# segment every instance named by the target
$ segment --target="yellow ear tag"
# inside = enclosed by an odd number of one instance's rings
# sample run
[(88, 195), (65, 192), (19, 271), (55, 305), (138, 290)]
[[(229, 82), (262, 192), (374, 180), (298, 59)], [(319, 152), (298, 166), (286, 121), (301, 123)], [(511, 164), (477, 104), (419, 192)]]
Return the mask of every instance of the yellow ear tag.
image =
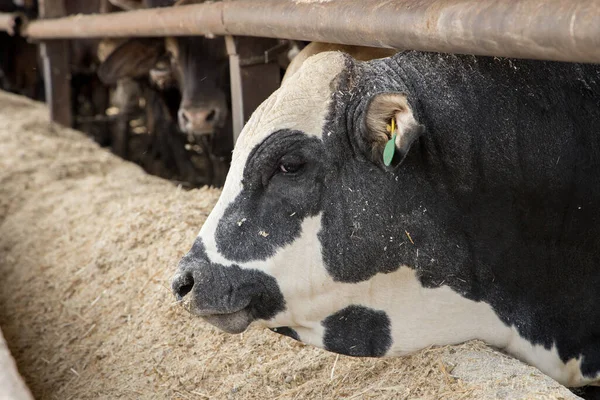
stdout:
[(393, 159), (396, 148), (395, 143), (396, 135), (397, 133), (395, 127), (395, 118), (391, 118), (391, 126), (387, 125), (388, 130), (391, 134), (391, 137), (386, 144), (384, 148), (383, 155), (383, 161), (385, 166), (390, 166)]

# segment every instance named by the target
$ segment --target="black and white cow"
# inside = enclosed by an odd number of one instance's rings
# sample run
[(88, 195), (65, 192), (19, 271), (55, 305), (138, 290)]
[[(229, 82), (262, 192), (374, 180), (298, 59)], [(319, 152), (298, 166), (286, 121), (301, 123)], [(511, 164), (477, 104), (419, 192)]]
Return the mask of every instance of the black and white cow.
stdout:
[[(600, 384), (600, 66), (410, 52), (362, 63), (340, 53), (328, 52), (311, 57), (254, 114), (240, 135), (223, 193), (188, 254), (181, 261), (171, 287), (188, 310), (229, 333), (243, 332), (252, 321), (330, 351), (356, 356), (398, 356), (426, 347), (481, 339), (533, 365), (565, 385)], [(398, 128), (392, 165), (384, 166), (382, 152), (390, 137), (386, 127), (393, 117)]]

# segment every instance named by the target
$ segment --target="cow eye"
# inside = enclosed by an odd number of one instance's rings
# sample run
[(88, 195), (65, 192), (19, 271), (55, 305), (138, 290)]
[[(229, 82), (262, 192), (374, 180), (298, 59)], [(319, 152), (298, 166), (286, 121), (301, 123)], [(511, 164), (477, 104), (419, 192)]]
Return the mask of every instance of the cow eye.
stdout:
[(280, 163), (279, 166), (279, 171), (282, 173), (287, 174), (291, 174), (296, 173), (302, 168), (303, 164), (287, 163)]
[(277, 169), (279, 173), (286, 174), (295, 174), (302, 170), (305, 164), (304, 160), (298, 157), (290, 156), (292, 157), (284, 157), (281, 159), (279, 161)]

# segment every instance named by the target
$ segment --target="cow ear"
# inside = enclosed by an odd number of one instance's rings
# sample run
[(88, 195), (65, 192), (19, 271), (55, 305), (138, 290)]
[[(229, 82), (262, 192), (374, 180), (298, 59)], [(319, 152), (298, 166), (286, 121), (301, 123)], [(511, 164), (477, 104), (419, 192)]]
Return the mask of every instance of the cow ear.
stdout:
[[(417, 122), (405, 95), (401, 93), (383, 93), (374, 96), (367, 107), (365, 122), (365, 132), (363, 136), (363, 144), (367, 153), (372, 161), (387, 168), (395, 168), (400, 165), (408, 153), (412, 145), (424, 131), (424, 127)], [(393, 148), (389, 148), (392, 144), (386, 146), (393, 136), (391, 131), (392, 119), (396, 135)], [(388, 159), (384, 163), (384, 150)]]
[(126, 41), (115, 49), (98, 68), (97, 73), (102, 82), (106, 84), (114, 84), (120, 79), (125, 77), (136, 78), (146, 75), (155, 65), (158, 60), (165, 52), (164, 39), (160, 39), (152, 38), (148, 39), (144, 38), (137, 38)]

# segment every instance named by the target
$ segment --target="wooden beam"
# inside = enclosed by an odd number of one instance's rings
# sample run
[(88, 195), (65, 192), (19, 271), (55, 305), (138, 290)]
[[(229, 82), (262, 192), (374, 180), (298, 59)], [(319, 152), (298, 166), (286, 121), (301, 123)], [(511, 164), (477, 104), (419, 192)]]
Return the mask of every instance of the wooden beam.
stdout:
[[(43, 63), (45, 91), (46, 99), (49, 108), (51, 120), (69, 127), (73, 124), (71, 95), (71, 74), (69, 62), (69, 45), (67, 40), (49, 40), (41, 43), (40, 50)], [(64, 0), (39, 0), (39, 12), (40, 18), (57, 18), (66, 16), (66, 11)]]

